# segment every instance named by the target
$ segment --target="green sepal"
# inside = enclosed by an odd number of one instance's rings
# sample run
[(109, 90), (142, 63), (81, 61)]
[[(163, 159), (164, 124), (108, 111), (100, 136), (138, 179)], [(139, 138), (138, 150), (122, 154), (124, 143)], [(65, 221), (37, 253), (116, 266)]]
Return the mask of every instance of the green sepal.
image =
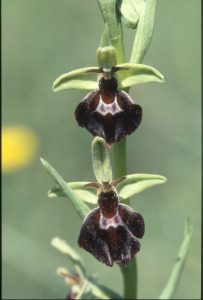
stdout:
[[(95, 205), (97, 202), (96, 196), (91, 189), (91, 191), (89, 191), (87, 190), (88, 186), (84, 186), (90, 183), (88, 182), (69, 182), (65, 184), (73, 190), (77, 197), (78, 198), (82, 201), (86, 202), (87, 203)], [(52, 198), (55, 197), (67, 197), (63, 190), (59, 187), (57, 187), (59, 186), (51, 188), (48, 192), (48, 197)]]
[(107, 149), (107, 145), (104, 139), (100, 137), (95, 137), (92, 143), (92, 156), (93, 170), (96, 178), (98, 182), (108, 182), (112, 180), (112, 171), (109, 153)]
[(105, 46), (107, 47), (99, 47), (97, 50), (97, 59), (99, 67), (100, 67), (106, 72), (110, 72), (113, 66), (116, 66), (117, 60), (116, 55), (116, 51), (114, 47), (110, 46)]
[(120, 70), (116, 72), (122, 72), (122, 79), (120, 83), (120, 87), (123, 88), (131, 87), (131, 86), (144, 83), (153, 82), (163, 82), (164, 80), (164, 76), (156, 69), (152, 67), (147, 65), (141, 64), (124, 63), (124, 64), (117, 65), (116, 68), (120, 69)]
[(70, 187), (66, 185), (66, 183), (61, 176), (47, 161), (42, 158), (40, 158), (42, 164), (51, 177), (52, 177), (58, 186), (62, 189), (65, 194), (69, 199), (73, 205), (80, 217), (83, 219), (90, 211), (89, 207), (82, 201), (77, 197), (73, 190), (69, 188)]
[(146, 3), (144, 8), (141, 13), (137, 28), (131, 56), (130, 61), (132, 63), (141, 63), (147, 51), (151, 41), (153, 31), (154, 21), (155, 12), (156, 0), (146, 0)]
[(53, 84), (52, 89), (54, 92), (67, 89), (78, 89), (93, 90), (97, 88), (98, 84), (96, 80), (94, 78), (96, 74), (100, 72), (100, 68), (96, 67), (87, 67), (83, 68), (77, 69), (76, 70), (66, 73), (60, 76), (55, 80)]
[(122, 18), (123, 21), (127, 28), (128, 27), (134, 29), (137, 27), (139, 21), (140, 15), (145, 5), (145, 1), (143, 0), (118, 0), (118, 5)]
[(154, 174), (130, 174), (132, 175), (127, 175), (125, 179), (119, 184), (118, 183), (119, 196), (121, 199), (121, 201), (124, 201), (136, 194), (137, 194), (147, 189), (156, 185), (164, 183), (167, 179), (163, 176)]

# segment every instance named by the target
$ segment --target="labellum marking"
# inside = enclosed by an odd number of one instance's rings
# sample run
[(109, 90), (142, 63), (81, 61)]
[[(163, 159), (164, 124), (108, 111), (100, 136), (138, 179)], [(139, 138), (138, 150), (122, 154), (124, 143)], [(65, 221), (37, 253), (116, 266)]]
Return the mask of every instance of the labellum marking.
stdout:
[(120, 216), (119, 215), (118, 210), (115, 215), (111, 218), (107, 218), (103, 216), (102, 212), (100, 212), (99, 227), (101, 229), (108, 230), (108, 228), (112, 226), (112, 227), (117, 228), (118, 226), (122, 226), (125, 227), (125, 226)]
[(112, 103), (108, 104), (107, 104), (102, 100), (102, 96), (100, 94), (99, 102), (97, 107), (95, 111), (104, 116), (108, 114), (108, 113), (112, 115), (114, 115), (118, 113), (123, 111), (123, 109), (121, 109), (117, 101), (117, 97), (116, 95)]

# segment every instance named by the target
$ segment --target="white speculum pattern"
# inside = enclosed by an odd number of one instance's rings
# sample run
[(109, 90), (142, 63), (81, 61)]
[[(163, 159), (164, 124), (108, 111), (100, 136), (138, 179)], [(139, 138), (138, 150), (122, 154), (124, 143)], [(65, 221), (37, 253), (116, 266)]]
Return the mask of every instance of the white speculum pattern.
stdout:
[(117, 211), (115, 214), (112, 218), (107, 218), (103, 216), (102, 212), (100, 212), (99, 227), (101, 229), (107, 230), (110, 227), (118, 228), (116, 227), (121, 226), (126, 227), (121, 218), (119, 215), (119, 214)]
[(114, 101), (112, 103), (108, 104), (107, 104), (103, 101), (101, 95), (99, 101), (99, 102), (97, 107), (95, 111), (104, 116), (108, 114), (108, 113), (112, 115), (114, 115), (122, 111), (124, 110), (122, 109), (121, 109), (117, 101), (117, 96), (115, 96)]

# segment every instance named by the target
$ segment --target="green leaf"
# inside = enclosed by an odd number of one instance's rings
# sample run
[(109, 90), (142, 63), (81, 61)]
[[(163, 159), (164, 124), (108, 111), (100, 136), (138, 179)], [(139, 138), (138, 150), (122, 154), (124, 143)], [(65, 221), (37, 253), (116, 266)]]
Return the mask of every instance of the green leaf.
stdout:
[(119, 193), (119, 197), (124, 201), (129, 198), (136, 194), (137, 194), (147, 189), (156, 185), (164, 183), (167, 179), (164, 176), (152, 174), (130, 174), (132, 175), (127, 175), (125, 180), (124, 180), (118, 185), (118, 189), (120, 189)]
[(177, 256), (170, 276), (168, 281), (161, 294), (158, 299), (172, 299), (182, 273), (183, 268), (188, 254), (191, 243), (192, 233), (193, 235), (193, 229), (191, 225), (190, 220), (188, 217), (185, 223), (184, 236)]
[(47, 161), (42, 158), (40, 158), (42, 164), (51, 177), (52, 177), (57, 184), (63, 191), (65, 194), (69, 199), (73, 205), (80, 217), (83, 219), (90, 211), (89, 207), (82, 201), (78, 198), (77, 197), (73, 190), (70, 189), (66, 184), (66, 183), (61, 176)]
[(85, 278), (84, 282), (83, 286), (82, 286), (80, 291), (78, 295), (77, 295), (75, 299), (110, 299), (97, 285), (93, 284), (89, 281), (86, 279)]
[(81, 68), (64, 74), (57, 78), (54, 82), (52, 88), (54, 92), (67, 89), (72, 89), (70, 88), (76, 89), (95, 90), (98, 86), (98, 85), (97, 81), (92, 79), (92, 77), (94, 78), (100, 71), (101, 70), (97, 67), (88, 67), (84, 68)]
[[(89, 182), (70, 182), (65, 184), (73, 190), (79, 200), (95, 205), (97, 203), (97, 199), (95, 193), (92, 192), (94, 191), (87, 191), (87, 187), (84, 186), (87, 184), (89, 184)], [(55, 197), (67, 197), (63, 190), (59, 187), (53, 187), (48, 191), (48, 195), (50, 198)]]
[(83, 260), (82, 259), (77, 253), (74, 248), (73, 248), (64, 240), (58, 237), (54, 237), (51, 241), (51, 245), (61, 252), (62, 253), (68, 256), (74, 264), (78, 265), (83, 272), (83, 274), (85, 273), (85, 269)]
[(96, 178), (98, 182), (107, 182), (111, 181), (112, 177), (112, 172), (110, 158), (109, 153), (107, 149), (107, 145), (104, 139), (100, 137), (95, 137), (92, 143), (92, 154), (93, 170)]
[(126, 64), (122, 64), (115, 66), (121, 70), (117, 72), (122, 72), (122, 79), (120, 84), (121, 88), (126, 88), (134, 85), (151, 82), (163, 82), (164, 80), (164, 76), (156, 69), (150, 66), (141, 64), (137, 64), (125, 63)]
[(92, 281), (85, 279), (84, 281), (86, 286), (85, 287), (83, 286), (80, 292), (79, 298), (75, 298), (78, 299), (121, 299), (121, 298), (118, 294), (111, 290)]
[[(108, 295), (108, 299), (115, 299), (120, 300), (118, 299), (123, 299), (119, 294), (111, 289), (110, 289), (107, 287), (97, 283), (96, 287), (97, 285), (97, 289), (98, 288), (103, 291), (103, 294), (104, 292), (107, 297)], [(99, 299), (103, 299), (101, 296)]]
[(142, 11), (139, 22), (137, 28), (131, 56), (130, 61), (132, 63), (138, 63), (142, 62), (143, 59), (150, 44), (151, 39), (153, 31), (154, 21), (155, 12), (156, 0), (146, 0), (145, 8)]
[(124, 23), (126, 26), (131, 28), (134, 29), (136, 28), (140, 17), (141, 11), (144, 9), (145, 5), (145, 0), (119, 0), (118, 3), (119, 9), (123, 19)]
[(110, 299), (110, 298), (106, 292), (100, 288), (97, 284), (93, 283), (92, 284), (89, 280), (89, 284), (90, 290), (93, 296), (94, 297), (90, 299)]

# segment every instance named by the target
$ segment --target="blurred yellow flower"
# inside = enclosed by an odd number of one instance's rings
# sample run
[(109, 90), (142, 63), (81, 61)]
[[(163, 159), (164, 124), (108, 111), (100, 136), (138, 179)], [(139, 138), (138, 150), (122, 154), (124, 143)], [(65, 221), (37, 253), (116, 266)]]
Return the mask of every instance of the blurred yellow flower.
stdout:
[(12, 126), (8, 127), (3, 127), (2, 130), (2, 172), (11, 172), (19, 169), (24, 167), (31, 162), (34, 158), (37, 152), (38, 146), (38, 139), (35, 133), (30, 130), (20, 126)]

